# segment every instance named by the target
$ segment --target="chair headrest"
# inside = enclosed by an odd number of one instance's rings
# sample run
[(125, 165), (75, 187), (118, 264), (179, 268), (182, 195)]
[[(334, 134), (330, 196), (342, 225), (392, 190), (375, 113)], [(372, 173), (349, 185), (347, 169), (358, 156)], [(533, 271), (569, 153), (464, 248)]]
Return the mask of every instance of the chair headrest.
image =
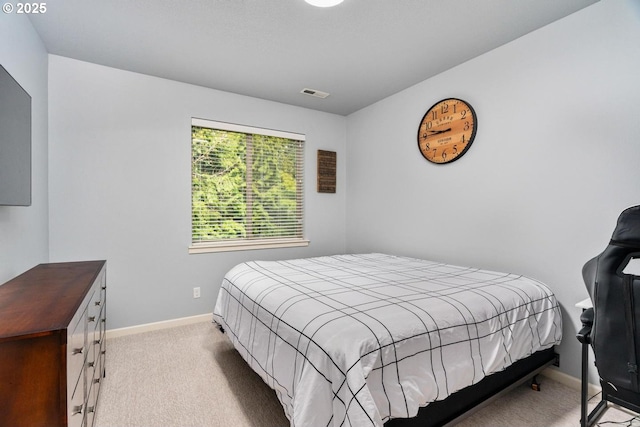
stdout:
[(610, 244), (617, 246), (636, 248), (640, 251), (640, 205), (628, 208), (621, 213), (618, 219), (617, 224), (612, 236)]

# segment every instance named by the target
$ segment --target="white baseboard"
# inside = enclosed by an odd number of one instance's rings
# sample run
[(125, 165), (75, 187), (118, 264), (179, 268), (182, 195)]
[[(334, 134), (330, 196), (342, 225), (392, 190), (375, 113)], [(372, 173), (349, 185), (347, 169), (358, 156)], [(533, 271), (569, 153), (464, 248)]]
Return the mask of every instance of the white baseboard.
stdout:
[(213, 321), (212, 313), (205, 314), (169, 320), (151, 323), (116, 329), (111, 329), (106, 331), (106, 339), (124, 336), (137, 334), (150, 331), (157, 330), (207, 321)]
[[(581, 380), (570, 375), (564, 373), (556, 369), (552, 368), (547, 368), (540, 373), (549, 378), (569, 387), (579, 391), (581, 390)], [(588, 395), (592, 396), (600, 392), (601, 390), (600, 386), (589, 383), (588, 390)]]

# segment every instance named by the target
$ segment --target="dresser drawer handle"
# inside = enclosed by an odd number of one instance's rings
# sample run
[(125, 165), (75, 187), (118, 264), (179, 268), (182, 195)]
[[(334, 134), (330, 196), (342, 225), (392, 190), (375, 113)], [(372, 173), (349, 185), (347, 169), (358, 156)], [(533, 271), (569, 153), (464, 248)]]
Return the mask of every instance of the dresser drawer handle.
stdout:
[(100, 378), (97, 378), (93, 380), (93, 383), (96, 384), (100, 383)]
[(82, 414), (83, 405), (72, 406), (72, 416)]
[(88, 318), (88, 322), (95, 322), (95, 316), (91, 316)]
[(94, 345), (99, 345), (101, 344), (101, 340), (95, 340), (94, 343)]
[(95, 306), (99, 306), (103, 303), (100, 301), (96, 301), (95, 304)]
[(93, 413), (95, 409), (95, 406), (88, 406), (87, 409), (87, 413)]
[(87, 367), (94, 367), (94, 364), (96, 363), (92, 362), (88, 362), (87, 365)]
[(72, 351), (72, 355), (82, 354), (83, 352), (83, 348), (74, 348)]

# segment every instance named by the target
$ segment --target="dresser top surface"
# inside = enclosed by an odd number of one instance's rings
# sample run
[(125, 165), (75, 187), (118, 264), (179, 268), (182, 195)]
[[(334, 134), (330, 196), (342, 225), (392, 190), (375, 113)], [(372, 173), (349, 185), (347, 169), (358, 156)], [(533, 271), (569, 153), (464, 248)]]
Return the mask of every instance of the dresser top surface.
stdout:
[(106, 264), (104, 260), (75, 262), (40, 264), (0, 286), (0, 341), (20, 337), (33, 336), (62, 330), (66, 329), (93, 284)]

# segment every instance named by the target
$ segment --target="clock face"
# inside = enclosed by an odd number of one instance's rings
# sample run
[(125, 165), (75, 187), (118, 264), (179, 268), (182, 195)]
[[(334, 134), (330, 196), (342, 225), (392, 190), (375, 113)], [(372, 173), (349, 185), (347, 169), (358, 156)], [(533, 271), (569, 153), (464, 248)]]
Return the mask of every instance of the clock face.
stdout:
[(418, 131), (418, 146), (423, 156), (431, 162), (441, 164), (453, 162), (462, 156), (470, 147), (474, 139), (477, 128), (476, 114), (472, 107), (464, 101), (452, 97), (438, 102), (427, 111), (420, 124)]

